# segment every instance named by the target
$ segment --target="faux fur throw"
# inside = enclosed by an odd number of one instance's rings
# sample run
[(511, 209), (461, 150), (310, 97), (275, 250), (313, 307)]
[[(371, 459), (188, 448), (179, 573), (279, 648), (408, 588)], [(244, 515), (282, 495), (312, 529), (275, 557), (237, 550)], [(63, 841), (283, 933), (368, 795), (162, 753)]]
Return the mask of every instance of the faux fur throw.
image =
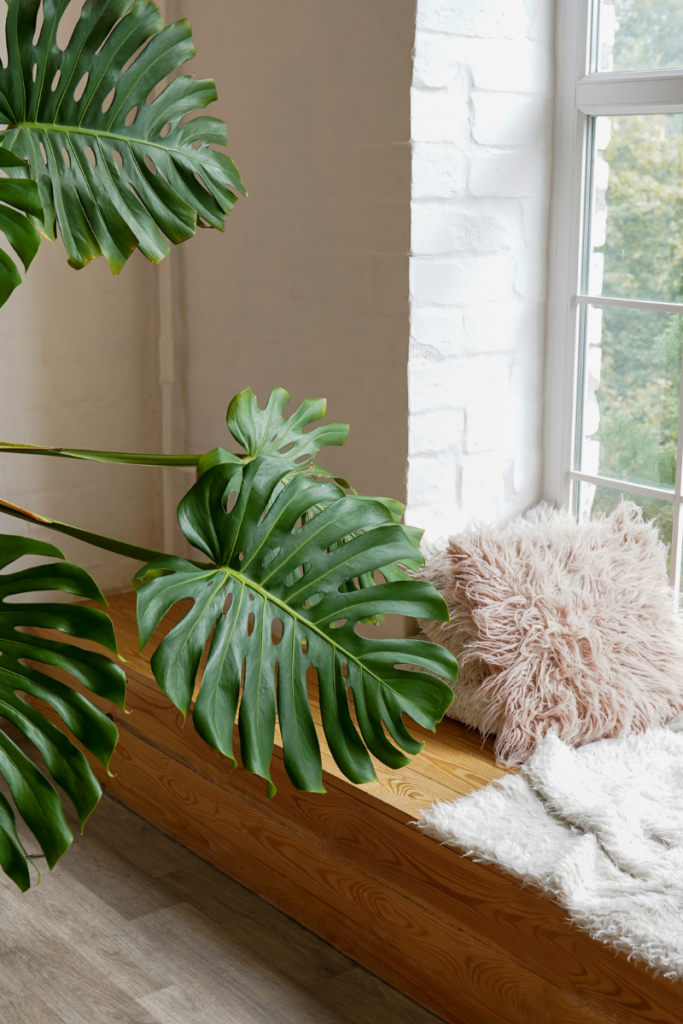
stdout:
[(436, 804), (423, 813), (418, 825), (424, 832), (482, 862), (494, 864), (518, 878), (536, 885), (567, 909), (572, 920), (593, 937), (644, 962), (672, 979), (683, 979), (683, 734), (659, 727), (637, 735), (593, 743), (576, 750), (551, 735), (543, 741), (521, 771), (455, 802)]
[(451, 623), (420, 621), (425, 635), (452, 650), (462, 669), (449, 715), (496, 736), (496, 756), (508, 764), (522, 764), (551, 730), (573, 746), (666, 724), (683, 710), (683, 626), (674, 608), (666, 570), (666, 551), (653, 524), (644, 521), (637, 505), (623, 501), (612, 514), (580, 525), (567, 513), (543, 504), (499, 530), (481, 525), (451, 539), (447, 549), (430, 559), (420, 575), (434, 583), (443, 594), (450, 611)]

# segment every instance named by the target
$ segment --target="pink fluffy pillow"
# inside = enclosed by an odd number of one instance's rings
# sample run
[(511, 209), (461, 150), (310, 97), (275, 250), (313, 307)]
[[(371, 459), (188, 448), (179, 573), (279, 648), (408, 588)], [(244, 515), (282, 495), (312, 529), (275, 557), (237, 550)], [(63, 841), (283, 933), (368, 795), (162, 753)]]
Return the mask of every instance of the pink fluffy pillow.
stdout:
[(683, 711), (683, 625), (674, 610), (666, 569), (666, 552), (654, 525), (643, 521), (637, 505), (623, 501), (611, 515), (580, 525), (567, 513), (542, 504), (501, 530), (480, 526), (450, 540), (448, 548), (430, 560), (420, 574), (441, 590), (451, 613), (451, 623), (420, 621), (426, 636), (452, 650), (462, 669), (449, 715), (496, 736), (496, 756), (510, 765), (524, 762), (551, 729), (573, 746), (666, 723)]

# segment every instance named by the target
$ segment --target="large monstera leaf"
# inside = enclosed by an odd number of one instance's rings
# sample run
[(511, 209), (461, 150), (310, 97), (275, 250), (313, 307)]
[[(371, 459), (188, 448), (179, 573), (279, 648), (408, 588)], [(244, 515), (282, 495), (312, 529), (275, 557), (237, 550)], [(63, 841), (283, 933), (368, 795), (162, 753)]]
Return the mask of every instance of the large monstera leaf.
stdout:
[[(221, 464), (206, 471), (179, 505), (179, 521), (187, 539), (212, 561), (206, 569), (171, 555), (151, 561), (139, 574), (138, 618), (141, 646), (145, 645), (166, 613), (180, 600), (191, 599), (192, 607), (155, 650), (151, 663), (158, 684), (184, 715), (189, 711), (204, 647), (211, 641), (192, 720), (198, 733), (210, 745), (234, 760), (232, 742), (234, 722), (237, 715), (244, 767), (268, 780), (269, 795), (274, 792), (269, 771), (277, 716), (282, 737), (285, 767), (296, 788), (323, 792), (320, 751), (307, 694), (306, 673), (313, 666), (317, 672), (322, 717), (327, 743), (340, 769), (356, 784), (375, 779), (370, 753), (391, 767), (402, 767), (422, 746), (406, 730), (403, 715), (432, 730), (453, 698), (449, 686), (430, 672), (455, 680), (458, 668), (450, 652), (423, 640), (362, 639), (353, 627), (366, 617), (391, 612), (434, 619), (448, 619), (445, 602), (430, 584), (409, 580), (347, 590), (348, 583), (389, 563), (417, 557), (415, 547), (383, 502), (345, 495), (335, 483), (293, 473), (281, 457), (259, 456), (245, 466)], [(349, 690), (352, 694), (359, 732), (351, 715)]]
[[(100, 798), (101, 789), (82, 751), (39, 710), (41, 701), (51, 706), (75, 738), (107, 768), (117, 740), (117, 731), (112, 721), (82, 695), (39, 669), (39, 664), (66, 671), (93, 693), (123, 708), (125, 696), (125, 673), (107, 656), (83, 649), (75, 645), (26, 633), (27, 628), (38, 627), (92, 640), (115, 652), (116, 646), (112, 624), (105, 612), (78, 604), (22, 603), (7, 600), (19, 595), (53, 590), (104, 603), (104, 599), (91, 577), (76, 565), (62, 561), (11, 572), (0, 572), (0, 717), (14, 726), (39, 750), (54, 781), (63, 789), (73, 804), (82, 827)], [(0, 726), (0, 774), (4, 777), (16, 808), (38, 842), (51, 869), (73, 840), (56, 788), (14, 740)], [(16, 832), (15, 814), (9, 801), (0, 793), (0, 866), (23, 891), (30, 886), (29, 861)], [(49, 544), (15, 536), (0, 535), (0, 571), (26, 554), (63, 559), (63, 555)]]
[[(7, 67), (0, 67), (0, 120), (9, 124), (4, 147), (30, 162), (32, 175), (38, 182), (45, 215), (39, 228), (52, 239), (58, 225), (71, 265), (79, 269), (102, 254), (117, 274), (136, 247), (155, 263), (170, 251), (166, 239), (176, 244), (194, 235), (197, 224), (222, 229), (239, 192), (244, 193), (238, 172), (225, 152), (210, 147), (227, 145), (224, 123), (205, 115), (181, 124), (182, 119), (216, 100), (214, 81), (178, 76), (154, 99), (154, 90), (181, 65), (195, 55), (188, 23), (182, 20), (163, 29), (157, 6), (146, 0), (87, 0), (65, 50), (57, 44), (57, 31), (69, 0), (7, 0)], [(35, 43), (39, 7), (45, 16)], [(9, 168), (13, 176), (27, 175), (23, 168)]]
[[(32, 180), (14, 180), (4, 175), (0, 180), (0, 229), (27, 271), (40, 246), (40, 236), (31, 222), (29, 216), (41, 219), (43, 213), (37, 184)], [(14, 261), (8, 253), (0, 249), (0, 306), (4, 305), (14, 290), (22, 281), (20, 273)], [(0, 135), (0, 170), (6, 173), (20, 171), (28, 175), (29, 170), (25, 162), (1, 146), (4, 136)]]

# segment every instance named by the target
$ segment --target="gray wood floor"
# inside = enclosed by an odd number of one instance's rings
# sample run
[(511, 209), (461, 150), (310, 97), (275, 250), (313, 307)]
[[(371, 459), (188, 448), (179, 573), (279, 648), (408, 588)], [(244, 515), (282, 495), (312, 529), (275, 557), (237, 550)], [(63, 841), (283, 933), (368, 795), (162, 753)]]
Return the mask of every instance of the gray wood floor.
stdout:
[(342, 954), (215, 869), (106, 795), (87, 826), (52, 873), (43, 870), (41, 883), (22, 896), (0, 871), (0, 1024), (385, 1024), (439, 1024), (436, 1018), (359, 967)]

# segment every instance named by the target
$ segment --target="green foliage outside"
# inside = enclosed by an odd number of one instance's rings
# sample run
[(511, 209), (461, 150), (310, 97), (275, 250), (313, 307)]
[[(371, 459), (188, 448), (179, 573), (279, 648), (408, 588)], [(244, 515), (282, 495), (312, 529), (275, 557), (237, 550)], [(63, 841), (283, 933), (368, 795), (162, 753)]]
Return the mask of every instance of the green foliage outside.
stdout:
[[(683, 120), (681, 115), (613, 116), (611, 138), (603, 157), (609, 165), (606, 243), (595, 251), (605, 254), (603, 294), (667, 302), (683, 300)], [(683, 347), (683, 316), (621, 308), (603, 309), (601, 383), (597, 394), (600, 410), (600, 428), (594, 436), (600, 443), (600, 474), (630, 481), (673, 489), (678, 426), (681, 362)], [(663, 539), (670, 542), (673, 505), (632, 495), (642, 506), (647, 518), (658, 518)], [(597, 506), (608, 511), (619, 501), (619, 492), (601, 489)]]
[(615, 71), (675, 67), (683, 66), (683, 6), (679, 0), (615, 0), (614, 5), (619, 27), (616, 35), (613, 54)]

